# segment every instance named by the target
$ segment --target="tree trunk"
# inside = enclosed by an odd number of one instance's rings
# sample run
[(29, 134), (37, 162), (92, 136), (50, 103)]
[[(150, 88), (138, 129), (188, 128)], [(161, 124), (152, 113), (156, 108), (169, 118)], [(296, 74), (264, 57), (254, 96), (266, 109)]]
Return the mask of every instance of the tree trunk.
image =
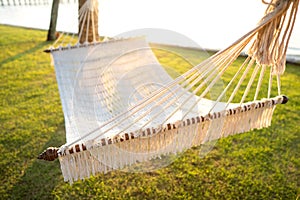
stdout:
[[(84, 21), (79, 21), (79, 30), (78, 28), (79, 41), (80, 43), (89, 42), (97, 41), (99, 39), (98, 26), (98, 1), (96, 0), (92, 0), (93, 2), (93, 10), (89, 11), (88, 10), (88, 14), (86, 17)], [(87, 0), (79, 0), (79, 11), (80, 9)], [(88, 16), (89, 14), (89, 18)]]
[(51, 41), (56, 40), (56, 28), (58, 12), (59, 2), (59, 0), (53, 0), (51, 13), (51, 17), (50, 24), (47, 37), (47, 41)]

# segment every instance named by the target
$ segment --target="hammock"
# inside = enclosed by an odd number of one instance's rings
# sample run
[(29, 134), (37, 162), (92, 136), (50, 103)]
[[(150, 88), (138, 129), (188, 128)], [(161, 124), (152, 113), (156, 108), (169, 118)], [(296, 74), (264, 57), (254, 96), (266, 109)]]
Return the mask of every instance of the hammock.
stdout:
[[(264, 16), (256, 27), (227, 48), (210, 57), (178, 77), (174, 79), (164, 70), (143, 37), (123, 39), (113, 39), (103, 42), (97, 42), (95, 5), (95, 1), (89, 0), (81, 8), (79, 13), (80, 25), (93, 28), (81, 28), (78, 44), (48, 49), (53, 59), (65, 119), (66, 137), (67, 143), (59, 148), (50, 147), (39, 155), (40, 159), (50, 160), (59, 159), (64, 180), (70, 182), (89, 177), (98, 173), (104, 173), (170, 154), (176, 154), (192, 147), (227, 136), (270, 126), (273, 112), (277, 104), (284, 104), (289, 100), (280, 92), (280, 76), (284, 73), (286, 52), (288, 43), (294, 24), (299, 2), (298, 0), (273, 0), (268, 6)], [(220, 90), (220, 85), (226, 72), (234, 69), (235, 74), (231, 75), (231, 80)], [(242, 65), (238, 67), (232, 64), (246, 49), (247, 54)], [(268, 83), (267, 89), (261, 90), (263, 83), (266, 78)], [(275, 96), (274, 88), (278, 88)]]

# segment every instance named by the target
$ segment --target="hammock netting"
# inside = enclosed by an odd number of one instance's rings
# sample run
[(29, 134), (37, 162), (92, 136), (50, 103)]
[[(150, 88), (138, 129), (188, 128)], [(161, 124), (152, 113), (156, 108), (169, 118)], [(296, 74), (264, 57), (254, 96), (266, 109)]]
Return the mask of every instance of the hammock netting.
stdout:
[[(274, 0), (269, 3), (264, 16), (256, 27), (227, 48), (215, 54), (181, 75), (173, 79), (159, 63), (151, 48), (143, 37), (120, 39), (111, 39), (107, 41), (97, 42), (96, 24), (95, 19), (98, 15), (94, 8), (98, 5), (94, 0), (88, 0), (81, 8), (79, 12), (80, 25), (84, 31), (79, 32), (78, 43), (74, 45), (67, 45), (49, 49), (53, 59), (64, 114), (66, 131), (66, 144), (58, 148), (51, 148), (42, 153), (39, 157), (48, 160), (52, 160), (58, 157), (61, 165), (61, 169), (65, 180), (71, 182), (91, 176), (101, 172), (105, 173), (112, 170), (119, 169), (170, 154), (175, 154), (189, 148), (227, 136), (270, 126), (273, 112), (277, 104), (283, 104), (287, 102), (287, 98), (280, 93), (280, 76), (284, 73), (286, 52), (288, 43), (294, 24), (299, 2), (298, 0)], [(233, 64), (243, 51), (248, 55), (238, 59), (244, 59), (243, 64), (239, 66)], [(231, 75), (230, 81), (225, 81), (224, 77)]]

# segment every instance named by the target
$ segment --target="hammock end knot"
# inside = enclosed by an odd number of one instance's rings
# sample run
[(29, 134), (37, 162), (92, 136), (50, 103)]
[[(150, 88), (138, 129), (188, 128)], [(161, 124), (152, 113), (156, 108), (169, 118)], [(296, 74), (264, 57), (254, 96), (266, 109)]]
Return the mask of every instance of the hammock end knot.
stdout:
[(58, 158), (58, 151), (59, 149), (55, 147), (49, 147), (41, 153), (37, 158), (38, 159), (49, 161), (53, 161)]
[(283, 95), (282, 96), (282, 100), (281, 104), (286, 104), (288, 101), (289, 100), (287, 96)]

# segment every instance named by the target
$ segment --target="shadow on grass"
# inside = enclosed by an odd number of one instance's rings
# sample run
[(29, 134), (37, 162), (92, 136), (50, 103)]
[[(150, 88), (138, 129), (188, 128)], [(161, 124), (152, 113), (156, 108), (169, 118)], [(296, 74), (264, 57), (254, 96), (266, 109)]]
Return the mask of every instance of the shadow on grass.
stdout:
[(45, 41), (40, 43), (39, 43), (35, 46), (34, 47), (17, 54), (1, 61), (0, 62), (0, 66), (1, 66), (7, 63), (12, 62), (19, 59), (24, 56), (28, 54), (31, 54), (39, 50), (42, 52), (46, 47), (46, 46), (51, 44), (53, 42)]
[[(55, 187), (59, 183), (63, 182), (63, 180), (60, 169), (59, 161), (57, 160), (51, 162), (35, 159), (31, 166), (28, 167), (24, 173), (19, 182), (16, 183), (10, 192), (10, 199), (54, 199), (52, 192)], [(56, 133), (55, 131), (51, 137), (40, 150), (40, 152), (47, 148), (51, 146), (58, 146), (56, 145), (64, 143), (65, 136), (64, 123), (63, 123), (58, 126)], [(39, 155), (35, 155), (36, 157)]]

